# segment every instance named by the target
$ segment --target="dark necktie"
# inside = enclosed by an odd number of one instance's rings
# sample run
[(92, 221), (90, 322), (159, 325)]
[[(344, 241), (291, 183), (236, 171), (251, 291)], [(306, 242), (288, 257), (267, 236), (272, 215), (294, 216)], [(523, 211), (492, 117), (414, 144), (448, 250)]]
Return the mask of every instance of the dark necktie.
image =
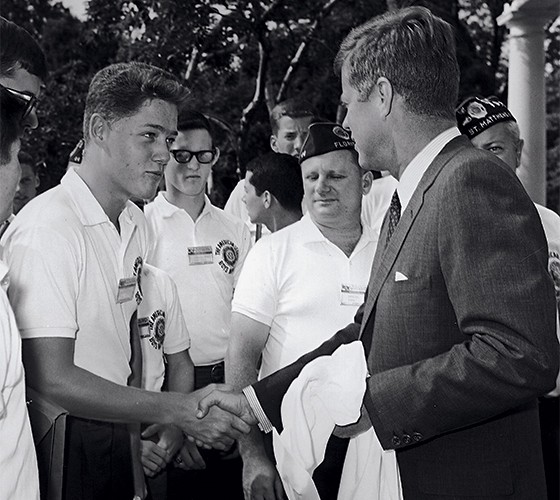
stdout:
[(397, 190), (396, 189), (392, 197), (389, 209), (389, 217), (386, 243), (387, 245), (399, 221), (401, 213), (401, 205), (400, 200), (398, 196)]

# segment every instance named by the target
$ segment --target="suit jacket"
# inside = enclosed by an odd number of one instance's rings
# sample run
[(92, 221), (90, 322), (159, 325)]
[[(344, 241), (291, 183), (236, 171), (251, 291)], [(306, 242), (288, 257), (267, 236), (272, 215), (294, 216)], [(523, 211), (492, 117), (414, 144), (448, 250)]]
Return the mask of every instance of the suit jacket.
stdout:
[[(371, 374), (363, 404), (383, 447), (396, 449), (405, 499), (493, 498), (526, 499), (546, 498), (536, 398), (553, 388), (558, 366), (558, 344), (555, 333), (555, 300), (553, 286), (547, 271), (547, 245), (536, 209), (513, 172), (492, 154), (474, 149), (463, 135), (451, 141), (430, 165), (408, 204), (388, 245), (384, 247), (387, 225), (383, 225), (378, 250), (373, 263), (366, 302), (358, 314), (360, 334), (369, 350), (368, 367)], [(254, 385), (259, 400), (274, 425), (281, 425), (279, 407), (283, 392), (313, 353)], [(317, 354), (326, 354), (335, 345), (356, 334), (356, 324), (320, 347)], [(407, 280), (395, 280), (396, 271), (406, 276)]]

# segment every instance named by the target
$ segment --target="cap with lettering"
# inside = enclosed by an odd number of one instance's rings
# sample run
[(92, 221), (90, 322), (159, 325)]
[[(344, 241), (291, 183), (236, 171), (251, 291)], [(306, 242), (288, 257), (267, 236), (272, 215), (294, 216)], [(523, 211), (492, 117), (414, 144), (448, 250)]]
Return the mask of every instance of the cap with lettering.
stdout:
[(516, 121), (509, 110), (497, 97), (493, 96), (486, 98), (476, 96), (472, 96), (463, 101), (455, 110), (457, 123), (460, 132), (471, 139), (484, 131), (490, 127), (500, 122)]
[(302, 147), (299, 158), (300, 163), (314, 156), (319, 156), (333, 151), (344, 150), (350, 150), (354, 151), (355, 142), (351, 138), (350, 132), (338, 124), (333, 122), (317, 122), (310, 125), (308, 129), (308, 133)]

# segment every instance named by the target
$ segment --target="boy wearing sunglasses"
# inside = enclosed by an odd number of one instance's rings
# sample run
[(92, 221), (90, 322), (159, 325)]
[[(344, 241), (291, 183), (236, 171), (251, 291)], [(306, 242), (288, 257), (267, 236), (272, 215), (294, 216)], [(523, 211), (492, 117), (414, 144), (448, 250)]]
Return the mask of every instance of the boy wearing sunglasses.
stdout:
[(22, 129), (27, 128), (35, 129), (39, 125), (36, 113), (36, 107), (41, 88), (47, 74), (46, 59), (40, 47), (27, 31), (4, 18), (0, 16), (0, 90), (3, 95), (11, 97), (21, 103), (23, 114), (21, 122)]
[[(219, 157), (219, 149), (214, 145), (211, 122), (203, 114), (193, 111), (182, 111), (178, 118), (178, 135), (170, 149), (171, 158), (165, 169), (165, 191), (159, 193), (153, 202), (145, 206), (145, 214), (153, 234), (153, 245), (148, 257), (148, 262), (166, 271), (176, 283), (183, 314), (191, 337), (190, 355), (195, 366), (195, 388), (200, 388), (212, 383), (224, 382), (224, 358), (230, 333), (231, 301), (240, 271), (250, 246), (250, 232), (241, 220), (212, 205), (206, 194), (207, 180)], [(225, 460), (216, 454), (203, 454), (187, 440), (176, 462), (176, 467), (192, 470), (188, 473), (177, 470), (169, 474), (169, 499), (182, 498), (187, 487), (191, 498), (220, 498), (220, 492), (230, 491), (228, 498), (243, 498), (241, 490), (241, 464), (239, 459)]]

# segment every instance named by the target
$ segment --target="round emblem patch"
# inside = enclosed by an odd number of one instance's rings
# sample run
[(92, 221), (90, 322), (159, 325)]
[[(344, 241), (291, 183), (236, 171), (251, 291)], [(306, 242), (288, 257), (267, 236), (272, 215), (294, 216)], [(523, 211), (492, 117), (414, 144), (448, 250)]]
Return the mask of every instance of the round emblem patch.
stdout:
[(350, 134), (343, 128), (339, 126), (335, 126), (332, 131), (335, 135), (343, 139), (348, 140), (350, 139)]
[(470, 116), (474, 118), (479, 119), (483, 118), (487, 115), (487, 111), (485, 107), (481, 104), (478, 102), (473, 102), (468, 105), (467, 111)]
[(152, 346), (156, 349), (161, 349), (164, 340), (165, 334), (165, 312), (161, 310), (155, 310), (151, 315), (149, 319), (149, 330), (150, 336), (149, 341)]
[(237, 262), (239, 258), (239, 249), (234, 243), (229, 240), (221, 240), (216, 246), (215, 255), (220, 257), (218, 264), (222, 269), (222, 270), (228, 274), (231, 274), (234, 270)]

